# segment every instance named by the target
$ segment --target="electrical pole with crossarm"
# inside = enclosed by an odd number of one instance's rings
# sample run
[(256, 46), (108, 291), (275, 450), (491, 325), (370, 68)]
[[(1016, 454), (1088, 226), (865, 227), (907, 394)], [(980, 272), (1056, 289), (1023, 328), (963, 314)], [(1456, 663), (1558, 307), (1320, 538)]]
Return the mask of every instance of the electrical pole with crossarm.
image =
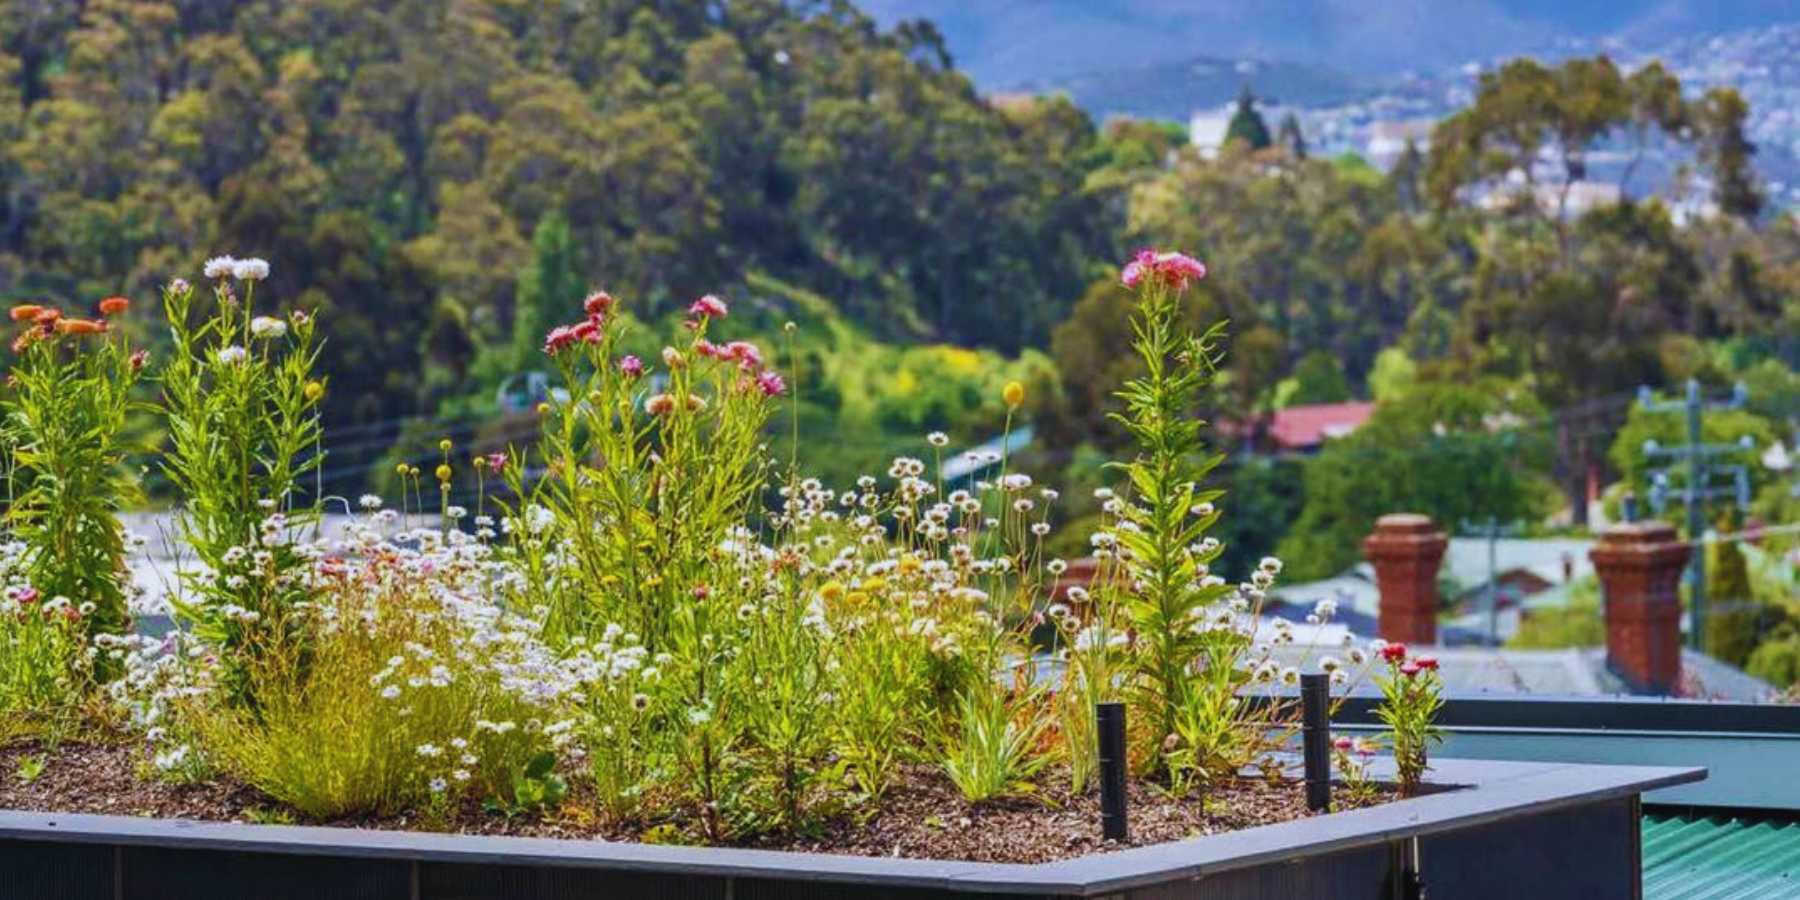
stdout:
[[(1649, 387), (1640, 388), (1639, 406), (1649, 412), (1681, 412), (1685, 414), (1686, 444), (1666, 448), (1653, 440), (1646, 442), (1643, 449), (1647, 458), (1671, 458), (1685, 463), (1685, 483), (1677, 490), (1670, 487), (1670, 467), (1651, 470), (1649, 499), (1652, 509), (1660, 513), (1671, 497), (1677, 495), (1686, 506), (1688, 539), (1694, 546), (1686, 576), (1690, 592), (1688, 645), (1697, 650), (1703, 649), (1706, 614), (1705, 556), (1703, 538), (1706, 531), (1705, 503), (1716, 497), (1732, 497), (1741, 509), (1749, 506), (1749, 472), (1745, 465), (1713, 463), (1712, 458), (1753, 450), (1753, 442), (1747, 437), (1734, 444), (1708, 444), (1703, 441), (1702, 427), (1704, 411), (1740, 409), (1748, 398), (1745, 386), (1739, 383), (1726, 400), (1706, 401), (1697, 379), (1686, 382), (1686, 397), (1676, 401), (1655, 401)], [(1730, 485), (1714, 485), (1714, 474), (1729, 476)]]

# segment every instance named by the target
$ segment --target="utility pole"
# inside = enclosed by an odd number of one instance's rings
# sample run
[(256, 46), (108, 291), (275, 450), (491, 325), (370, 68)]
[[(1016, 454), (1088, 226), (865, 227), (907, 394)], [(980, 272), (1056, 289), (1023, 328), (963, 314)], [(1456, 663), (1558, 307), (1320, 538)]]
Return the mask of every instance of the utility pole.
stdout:
[(1521, 528), (1517, 522), (1503, 524), (1496, 517), (1490, 516), (1484, 520), (1476, 521), (1463, 520), (1460, 530), (1471, 536), (1483, 538), (1487, 541), (1488, 574), (1485, 600), (1488, 622), (1488, 643), (1493, 646), (1500, 646), (1498, 631), (1499, 592), (1497, 558), (1497, 544), (1499, 537), (1520, 534)]
[[(1711, 464), (1711, 458), (1750, 451), (1754, 442), (1747, 436), (1734, 444), (1705, 444), (1702, 437), (1703, 412), (1741, 408), (1747, 399), (1747, 388), (1740, 382), (1726, 400), (1707, 401), (1697, 380), (1688, 379), (1683, 401), (1656, 401), (1649, 386), (1639, 388), (1639, 406), (1649, 412), (1681, 412), (1685, 414), (1686, 442), (1682, 446), (1662, 447), (1654, 440), (1646, 441), (1643, 450), (1647, 458), (1671, 458), (1686, 462), (1685, 483), (1677, 493), (1670, 486), (1669, 474), (1673, 466), (1651, 470), (1650, 506), (1660, 514), (1672, 494), (1678, 493), (1686, 508), (1688, 538), (1694, 547), (1686, 574), (1690, 592), (1688, 645), (1695, 650), (1703, 650), (1706, 615), (1705, 557), (1704, 536), (1706, 532), (1705, 503), (1715, 497), (1733, 497), (1741, 509), (1749, 506), (1748, 468), (1741, 464)], [(1731, 486), (1717, 486), (1711, 483), (1714, 472), (1731, 477)]]

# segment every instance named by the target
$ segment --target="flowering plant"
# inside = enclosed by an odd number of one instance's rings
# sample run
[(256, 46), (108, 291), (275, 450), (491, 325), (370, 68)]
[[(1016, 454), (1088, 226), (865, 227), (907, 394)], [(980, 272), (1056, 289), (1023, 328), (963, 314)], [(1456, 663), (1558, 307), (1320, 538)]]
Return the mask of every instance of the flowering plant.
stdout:
[(1389, 737), (1394, 755), (1400, 791), (1404, 797), (1415, 793), (1428, 767), (1427, 753), (1429, 744), (1441, 741), (1441, 733), (1434, 723), (1443, 702), (1443, 684), (1438, 673), (1438, 659), (1429, 655), (1410, 656), (1405, 644), (1390, 643), (1379, 646), (1378, 654), (1386, 665), (1386, 672), (1375, 677), (1384, 698), (1375, 713), (1390, 730)]
[(126, 422), (138, 405), (131, 395), (146, 359), (112, 323), (130, 307), (128, 299), (117, 297), (101, 301), (102, 319), (73, 318), (50, 306), (14, 306), (9, 316), (22, 327), (12, 345), (20, 356), (8, 379), (4, 402), (4, 440), (10, 463), (7, 525), (23, 545), (22, 582), (13, 584), (14, 601), (42, 599), (77, 621), (85, 637), (122, 633), (128, 627), (126, 537), (117, 515), (138, 495), (138, 484), (126, 465), (131, 446)]
[(320, 465), (318, 408), (325, 386), (311, 376), (317, 353), (314, 318), (299, 310), (282, 317), (255, 314), (255, 288), (269, 273), (267, 262), (222, 257), (207, 261), (204, 274), (214, 282), (212, 311), (196, 315), (194, 286), (178, 279), (162, 294), (174, 350), (160, 378), (170, 443), (163, 467), (184, 498), (178, 517), (182, 535), (203, 568), (182, 573), (190, 596), (175, 609), (224, 655), (226, 675), (241, 701), (250, 701), (246, 665), (273, 651), (283, 639), (292, 607), (307, 596), (306, 560), (293, 546), (294, 535), (317, 518), (319, 498), (296, 502), (302, 478)]

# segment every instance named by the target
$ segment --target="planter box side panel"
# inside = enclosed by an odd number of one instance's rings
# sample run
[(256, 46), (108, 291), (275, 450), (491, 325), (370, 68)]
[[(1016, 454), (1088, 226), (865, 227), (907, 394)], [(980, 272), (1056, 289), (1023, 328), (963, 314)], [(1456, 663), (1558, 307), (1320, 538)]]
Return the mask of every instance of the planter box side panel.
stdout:
[(1129, 900), (1267, 900), (1272, 897), (1287, 900), (1388, 900), (1392, 896), (1386, 884), (1390, 867), (1390, 850), (1385, 845), (1342, 853), (1305, 858), (1205, 876), (1197, 880), (1140, 888), (1125, 894)]
[(1529, 885), (1530, 900), (1638, 900), (1641, 896), (1641, 837), (1636, 796), (1552, 811), (1425, 838), (1420, 849), (1426, 886), (1432, 896), (1453, 896), (1461, 900), (1514, 900), (1521, 896), (1521, 885)]
[(7, 840), (0, 840), (0, 897), (42, 898), (46, 900), (114, 900), (116, 890), (114, 880), (116, 848), (103, 845), (60, 844)]
[(651, 900), (726, 900), (732, 896), (726, 879), (702, 876), (540, 866), (476, 865), (425, 863), (420, 864), (418, 900), (586, 900), (611, 897)]

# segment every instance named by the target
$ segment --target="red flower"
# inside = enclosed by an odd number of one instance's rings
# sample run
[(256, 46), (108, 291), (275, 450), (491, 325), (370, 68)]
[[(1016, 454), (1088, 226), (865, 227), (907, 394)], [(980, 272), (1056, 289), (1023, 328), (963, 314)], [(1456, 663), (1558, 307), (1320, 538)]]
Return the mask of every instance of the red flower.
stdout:
[(1418, 674), (1423, 670), (1418, 663), (1412, 661), (1408, 661), (1399, 666), (1399, 672), (1410, 679)]
[(1353, 739), (1347, 736), (1339, 736), (1333, 740), (1333, 745), (1336, 750), (1344, 752), (1350, 752), (1354, 747), (1354, 743)]
[(614, 303), (614, 299), (606, 292), (600, 291), (589, 295), (583, 303), (583, 308), (587, 315), (591, 317), (604, 315)]
[(703, 338), (694, 342), (693, 350), (699, 355), (723, 360), (727, 358), (726, 351), (718, 345)]
[(553, 355), (560, 352), (575, 343), (580, 337), (573, 328), (566, 326), (558, 326), (552, 329), (546, 337), (543, 349), (545, 353)]
[(756, 380), (757, 387), (762, 390), (765, 396), (771, 397), (778, 396), (784, 393), (786, 388), (785, 382), (779, 374), (771, 370), (762, 372)]
[(727, 316), (728, 308), (724, 300), (709, 294), (698, 299), (690, 306), (689, 315), (698, 318), (721, 318)]
[(125, 312), (130, 308), (131, 302), (128, 298), (121, 296), (114, 296), (102, 299), (99, 304), (99, 310), (102, 315), (109, 316), (120, 314)]
[(577, 340), (586, 343), (595, 344), (600, 343), (601, 339), (600, 325), (602, 320), (600, 316), (593, 316), (588, 319), (571, 327), (572, 332)]
[(130, 369), (134, 372), (140, 371), (144, 368), (148, 361), (149, 355), (147, 350), (140, 349), (133, 352), (130, 356), (128, 362)]
[(1439, 667), (1439, 661), (1435, 656), (1425, 655), (1417, 656), (1415, 661), (1419, 668), (1425, 670), (1437, 670)]
[(1382, 647), (1380, 654), (1384, 660), (1390, 663), (1405, 661), (1408, 651), (1406, 645), (1402, 643), (1389, 643)]
[(62, 314), (60, 310), (54, 308), (42, 307), (38, 307), (32, 320), (47, 326), (53, 324), (62, 318)]
[(46, 309), (42, 306), (33, 304), (21, 304), (10, 308), (9, 315), (12, 321), (17, 322), (29, 320), (35, 320), (38, 315)]

